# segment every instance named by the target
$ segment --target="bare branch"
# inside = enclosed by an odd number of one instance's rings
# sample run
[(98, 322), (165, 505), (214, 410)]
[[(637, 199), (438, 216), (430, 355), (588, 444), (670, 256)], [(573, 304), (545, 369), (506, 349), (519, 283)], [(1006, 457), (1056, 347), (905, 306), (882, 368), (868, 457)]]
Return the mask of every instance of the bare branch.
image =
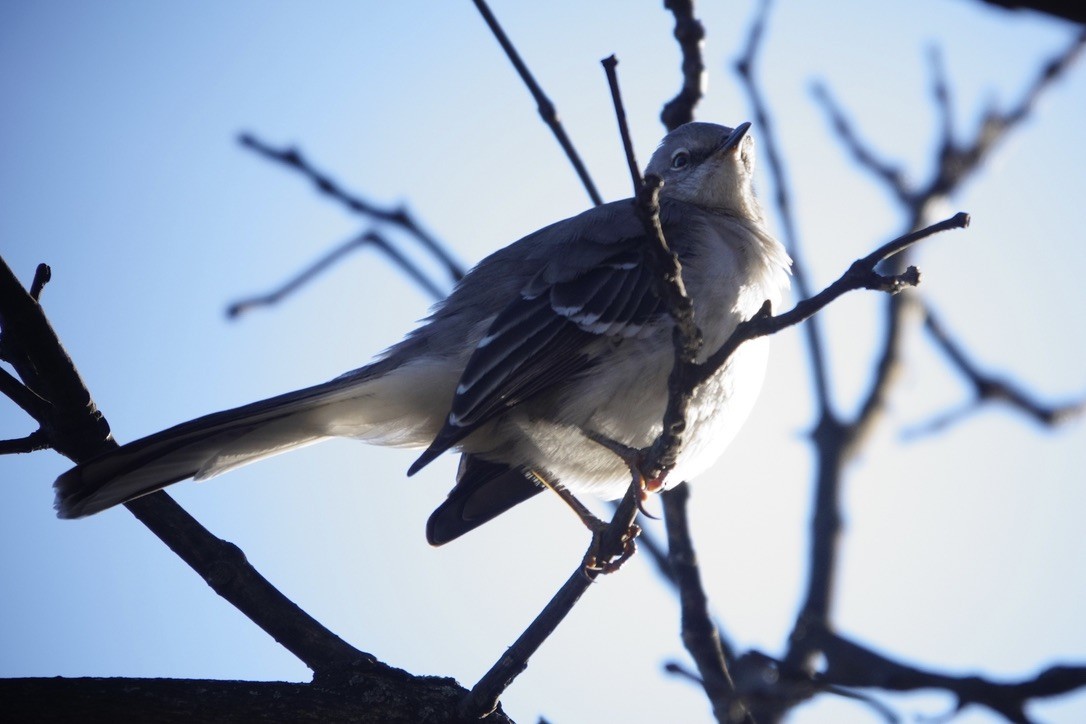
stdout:
[[(854, 152), (860, 165), (886, 181), (900, 200), (907, 215), (909, 228), (915, 228), (925, 216), (978, 170), (998, 142), (1028, 118), (1041, 93), (1060, 77), (1081, 53), (1086, 41), (1085, 30), (1065, 49), (1046, 62), (1020, 99), (1008, 112), (988, 111), (974, 139), (966, 145), (956, 141), (948, 118), (949, 110), (942, 107), (943, 133), (937, 144), (937, 165), (928, 181), (916, 187), (907, 187), (901, 179), (885, 179), (884, 169), (862, 159), (871, 155), (859, 144), (849, 126), (842, 139)], [(887, 307), (887, 331), (874, 380), (862, 404), (856, 420), (847, 428), (846, 459), (852, 455), (870, 432), (884, 407), (890, 385), (898, 368), (901, 344), (899, 331), (902, 327), (903, 302), (892, 300)], [(949, 98), (949, 90), (938, 91), (943, 84), (941, 65), (933, 63), (935, 96)]]
[[(527, 666), (530, 658), (563, 620), (584, 593), (599, 576), (614, 570), (605, 565), (595, 568), (579, 565), (570, 577), (528, 627), (479, 681), (461, 703), (460, 710), (465, 717), (480, 718), (494, 710), (501, 694)], [(632, 484), (607, 527), (595, 537), (586, 557), (593, 556), (598, 561), (624, 559), (630, 555), (632, 540), (628, 537), (639, 507), (639, 486)]]
[(701, 382), (709, 378), (743, 342), (774, 333), (805, 320), (847, 292), (862, 289), (881, 291), (893, 294), (908, 286), (915, 286), (919, 281), (919, 274), (913, 266), (900, 275), (884, 276), (874, 270), (879, 263), (907, 249), (921, 240), (939, 232), (968, 227), (969, 215), (959, 211), (955, 216), (888, 242), (865, 257), (854, 262), (842, 276), (817, 294), (796, 304), (791, 311), (774, 316), (769, 313), (768, 305), (758, 314), (741, 324), (721, 348), (700, 365), (697, 380)]
[(560, 121), (553, 102), (546, 96), (484, 0), (473, 0), (478, 10), (530, 92), (536, 102), (539, 114), (556, 138), (573, 166), (594, 205), (600, 206), (603, 202), (583, 163)]
[(40, 422), (48, 416), (48, 403), (3, 368), (0, 368), (0, 393), (2, 393), (14, 402), (30, 416)]
[(674, 36), (678, 42), (682, 56), (681, 68), (683, 81), (681, 90), (672, 100), (665, 104), (660, 117), (662, 122), (669, 132), (679, 126), (694, 120), (694, 108), (702, 98), (705, 68), (702, 56), (702, 47), (705, 34), (704, 26), (694, 15), (693, 0), (664, 0), (664, 7), (671, 12), (675, 19)]
[(664, 493), (664, 510), (669, 542), (668, 562), (680, 596), (682, 641), (696, 664), (700, 676), (697, 680), (704, 689), (718, 722), (753, 721), (736, 691), (729, 672), (724, 648), (718, 631), (709, 614), (707, 597), (701, 582), (700, 571), (692, 544), (686, 510), (690, 486), (682, 484)]
[(862, 141), (840, 107), (821, 83), (813, 86), (814, 97), (822, 106), (839, 138), (860, 166), (882, 181), (908, 212), (913, 226), (919, 224), (927, 209), (957, 189), (980, 168), (997, 143), (1027, 120), (1043, 92), (1056, 82), (1077, 59), (1086, 45), (1086, 31), (1081, 31), (1067, 47), (1044, 63), (1037, 75), (1018, 100), (1006, 112), (992, 108), (986, 112), (972, 142), (963, 144), (957, 140), (954, 130), (951, 96), (940, 55), (932, 50), (932, 87), (940, 122), (941, 133), (937, 143), (937, 165), (927, 183), (915, 186), (908, 184), (899, 168), (883, 161)]
[(35, 419), (58, 452), (72, 459), (86, 459), (101, 451), (105, 446), (114, 444), (107, 422), (97, 409), (69, 356), (60, 343), (39, 305), (22, 286), (4, 260), (0, 257), (0, 337), (2, 341), (3, 357), (13, 368), (21, 380), (21, 386), (6, 372), (0, 378), (4, 391)]
[(413, 281), (433, 298), (440, 301), (447, 294), (415, 264), (386, 239), (374, 230), (368, 230), (362, 234), (336, 247), (283, 284), (270, 292), (242, 299), (229, 305), (226, 311), (227, 317), (234, 318), (257, 307), (274, 305), (286, 296), (296, 291), (340, 260), (354, 251), (370, 246), (379, 250)]
[[(792, 272), (798, 297), (805, 298), (811, 296), (812, 290), (803, 259), (793, 211), (788, 178), (778, 146), (774, 125), (755, 78), (755, 68), (772, 0), (763, 0), (758, 13), (748, 32), (746, 47), (734, 66), (753, 109), (760, 143), (765, 149), (771, 179), (775, 189), (774, 197), (783, 231), (784, 243), (793, 261)], [(829, 383), (824, 345), (819, 320), (813, 318), (804, 328), (816, 395), (821, 415), (829, 414), (830, 407)]]
[(464, 276), (465, 270), (452, 256), (443, 243), (424, 230), (405, 207), (383, 208), (347, 191), (328, 176), (317, 169), (295, 148), (276, 149), (250, 133), (242, 133), (238, 139), (242, 146), (255, 152), (267, 159), (279, 163), (300, 173), (311, 181), (321, 193), (340, 202), (352, 211), (377, 221), (395, 225), (403, 229), (416, 238), (445, 268), (453, 280), (457, 281)]
[(877, 157), (859, 138), (858, 134), (840, 106), (833, 98), (826, 86), (816, 81), (812, 86), (812, 94), (826, 112), (839, 139), (852, 156), (856, 163), (880, 179), (904, 206), (911, 207), (914, 203), (913, 193), (909, 188), (899, 167)]
[(43, 430), (39, 429), (20, 439), (0, 440), (0, 455), (26, 453), (35, 452), (41, 450), (50, 448), (51, 445), (47, 435)]
[(641, 176), (640, 167), (636, 159), (623, 102), (619, 88), (616, 68), (618, 63), (617, 58), (613, 54), (600, 61), (604, 68), (612, 98), (621, 139), (633, 187), (633, 194), (636, 198), (642, 191), (644, 187), (644, 182)]
[[(969, 357), (961, 345), (952, 338), (931, 308), (925, 308), (925, 329), (940, 350), (944, 352), (954, 368), (971, 384), (975, 398), (966, 410), (978, 409), (983, 403), (995, 401), (1002, 402), (1023, 413), (1042, 426), (1053, 427), (1068, 421), (1086, 411), (1086, 399), (1060, 405), (1045, 405), (1013, 383), (982, 371)], [(962, 416), (961, 410), (940, 417), (936, 422), (929, 424), (929, 429), (942, 429)]]
[[(211, 534), (176, 504), (168, 495), (160, 491), (126, 503), (126, 507), (202, 577), (213, 589), (321, 676), (351, 670), (361, 673), (376, 663), (373, 657), (350, 646), (305, 613), (267, 581), (248, 563), (239, 548)], [(117, 447), (101, 414), (39, 305), (22, 286), (0, 258), (0, 321), (7, 358), (22, 378), (46, 403), (38, 420), (47, 444), (78, 463)]]
[[(359, 724), (465, 724), (455, 713), (456, 703), (465, 690), (452, 678), (415, 676), (386, 665), (365, 678), (337, 686), (284, 682), (125, 678), (46, 678), (0, 679), (0, 698), (5, 702), (5, 718), (17, 722), (154, 722), (158, 724), (190, 724), (194, 722), (347, 722)], [(497, 711), (481, 724), (512, 724), (512, 719)]]
[(1030, 679), (1007, 683), (997, 683), (979, 676), (955, 676), (931, 672), (891, 660), (841, 636), (824, 629), (809, 632), (827, 661), (824, 673), (817, 678), (821, 683), (839, 686), (883, 689), (887, 691), (910, 691), (933, 688), (947, 691), (958, 698), (958, 711), (969, 705), (983, 706), (1001, 715), (1012, 722), (1030, 722), (1023, 709), (1032, 700), (1057, 696), (1086, 686), (1086, 665), (1053, 665)]
[(988, 4), (1009, 10), (1030, 10), (1086, 25), (1086, 5), (1062, 0), (981, 0)]

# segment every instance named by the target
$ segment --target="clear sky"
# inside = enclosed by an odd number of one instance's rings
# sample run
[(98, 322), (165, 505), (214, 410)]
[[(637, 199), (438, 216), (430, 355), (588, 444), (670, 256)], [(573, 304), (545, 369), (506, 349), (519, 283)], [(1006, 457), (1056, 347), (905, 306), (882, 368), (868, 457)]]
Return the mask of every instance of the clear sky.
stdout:
[[(469, 2), (48, 2), (0, 4), (0, 253), (25, 281), (42, 260), (54, 268), (44, 307), (122, 443), (192, 417), (324, 380), (363, 364), (423, 317), (431, 300), (371, 252), (358, 254), (278, 308), (227, 321), (226, 304), (275, 285), (368, 224), (315, 194), (302, 180), (241, 150), (234, 138), (247, 129), (273, 144), (295, 143), (347, 186), (380, 203), (405, 203), (468, 264), (539, 226), (581, 211), (589, 202), (523, 88)], [(834, 619), (842, 632), (911, 662), (950, 672), (1024, 678), (1051, 663), (1086, 659), (1085, 495), (1086, 437), (1082, 422), (1051, 433), (997, 407), (968, 418), (941, 436), (902, 441), (902, 432), (967, 399), (968, 390), (918, 332), (884, 427), (850, 472), (844, 492), (846, 522)], [(300, 605), (356, 646), (411, 672), (454, 676), (469, 687), (518, 635), (580, 560), (587, 536), (562, 505), (542, 496), (453, 544), (433, 550), (423, 540), (424, 521), (451, 485), (456, 460), (449, 455), (408, 481), (412, 454), (335, 441), (264, 462), (204, 485), (184, 483), (171, 492), (214, 533), (240, 545), (258, 569)], [(810, 95), (810, 82), (822, 79), (852, 113), (865, 139), (914, 179), (924, 179), (938, 125), (930, 104), (928, 47), (942, 48), (958, 110), (957, 129), (968, 138), (984, 105), (1014, 101), (1044, 60), (1070, 42), (1074, 29), (1055, 21), (996, 12), (966, 0), (781, 4), (773, 16), (761, 68), (789, 167), (803, 245), (816, 284), (828, 283), (855, 258), (900, 232), (904, 219), (890, 197), (848, 161)], [(69, 464), (53, 452), (0, 459), (0, 599), (0, 676), (144, 676), (306, 680), (309, 671), (212, 592), (123, 509), (74, 523), (54, 519), (50, 484)], [(1086, 67), (1076, 67), (946, 211), (969, 210), (973, 227), (926, 242), (917, 257), (928, 297), (979, 360), (1054, 401), (1086, 393), (1082, 221)], [(694, 530), (714, 612), (737, 645), (780, 654), (804, 584), (812, 457), (803, 437), (814, 415), (799, 334), (778, 337), (760, 405), (726, 457), (693, 488)], [(503, 699), (520, 721), (709, 721), (701, 692), (659, 672), (665, 660), (683, 660), (675, 601), (645, 562), (637, 562), (594, 586)], [(495, 11), (554, 101), (606, 199), (627, 196), (628, 181), (599, 59), (615, 52), (639, 157), (644, 163), (662, 133), (658, 108), (678, 90), (678, 52), (660, 2), (493, 2)], [(845, 299), (826, 315), (837, 407), (850, 412), (864, 387), (878, 338), (881, 300), (869, 292)], [(702, 3), (710, 83), (698, 118), (734, 125), (751, 114), (730, 70), (753, 12), (752, 3)], [(796, 713), (795, 722), (870, 722), (869, 708), (825, 697)], [(1086, 693), (1034, 709), (1045, 722), (1086, 721)], [(889, 698), (905, 715), (945, 713), (951, 699), (935, 695)], [(0, 405), (0, 436), (21, 438), (33, 425), (12, 404)], [(993, 721), (974, 711), (960, 721)]]

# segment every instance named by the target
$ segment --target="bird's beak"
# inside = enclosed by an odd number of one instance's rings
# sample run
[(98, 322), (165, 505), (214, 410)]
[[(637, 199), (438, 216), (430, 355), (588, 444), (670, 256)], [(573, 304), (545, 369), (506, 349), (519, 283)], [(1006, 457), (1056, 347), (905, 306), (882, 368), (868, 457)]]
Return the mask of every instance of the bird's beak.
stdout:
[(718, 153), (722, 154), (735, 149), (739, 145), (752, 125), (750, 122), (744, 122), (737, 126), (719, 148)]

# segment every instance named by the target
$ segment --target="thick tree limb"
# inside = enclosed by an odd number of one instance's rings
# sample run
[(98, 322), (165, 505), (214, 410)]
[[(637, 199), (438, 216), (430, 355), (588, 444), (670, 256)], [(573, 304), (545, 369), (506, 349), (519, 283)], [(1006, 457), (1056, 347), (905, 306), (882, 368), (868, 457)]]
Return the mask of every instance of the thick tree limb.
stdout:
[[(162, 491), (125, 503), (126, 507), (202, 577), (205, 582), (313, 670), (315, 685), (339, 688), (340, 696), (347, 692), (383, 692), (389, 668), (343, 641), (291, 602), (249, 564), (239, 548), (209, 533)], [(100, 414), (37, 302), (25, 290), (0, 258), (0, 327), (5, 358), (47, 404), (42, 409), (45, 413), (38, 421), (49, 446), (80, 462), (116, 447), (104, 417)], [(9, 685), (30, 696), (35, 688), (33, 680), (14, 680)], [(194, 707), (202, 698), (200, 685), (188, 689)], [(460, 697), (462, 689), (449, 696)], [(440, 721), (455, 721), (448, 715)]]
[[(383, 667), (345, 689), (284, 682), (239, 682), (215, 680), (64, 678), (0, 679), (0, 697), (5, 703), (5, 718), (11, 721), (65, 724), (69, 722), (154, 722), (158, 724), (234, 724), (240, 722), (314, 723), (347, 722), (358, 724), (461, 724), (466, 721), (456, 713), (456, 703), (464, 690), (452, 679), (437, 677), (416, 677), (391, 667)], [(500, 724), (512, 721), (498, 710), (485, 721)]]

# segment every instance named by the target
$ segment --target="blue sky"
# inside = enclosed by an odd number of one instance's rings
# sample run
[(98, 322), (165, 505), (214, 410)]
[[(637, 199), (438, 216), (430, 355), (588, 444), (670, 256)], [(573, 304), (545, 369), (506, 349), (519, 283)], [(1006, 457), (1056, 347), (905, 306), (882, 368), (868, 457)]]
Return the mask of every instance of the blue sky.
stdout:
[[(423, 317), (431, 300), (371, 252), (352, 258), (284, 304), (231, 322), (222, 314), (228, 302), (275, 285), (334, 245), (364, 230), (368, 223), (315, 195), (303, 181), (241, 150), (234, 139), (247, 130), (276, 145), (295, 144), (347, 186), (382, 204), (405, 203), (468, 264), (537, 227), (583, 210), (589, 201), (471, 3), (112, 2), (5, 3), (0, 9), (0, 253), (24, 280), (42, 260), (54, 268), (44, 307), (122, 443), (197, 415), (321, 381), (364, 363)], [(1081, 422), (1051, 433), (997, 407), (970, 418), (940, 437), (903, 442), (899, 432), (967, 399), (968, 390), (917, 332), (885, 425), (849, 472), (835, 620), (843, 632), (912, 662), (943, 670), (1020, 678), (1056, 661), (1081, 661), (1086, 650), (1083, 513), (1086, 440)], [(262, 572), (305, 609), (357, 646), (412, 672), (451, 675), (470, 686), (527, 624), (580, 559), (586, 540), (575, 518), (543, 496), (452, 545), (432, 550), (423, 540), (424, 521), (452, 484), (451, 455), (406, 480), (412, 454), (335, 441), (256, 465), (203, 485), (176, 485), (174, 496), (216, 534), (239, 544)], [(1074, 30), (1058, 22), (989, 11), (963, 0), (780, 5), (773, 16), (761, 68), (790, 172), (806, 259), (816, 284), (828, 283), (855, 258), (900, 231), (903, 219), (890, 196), (851, 165), (810, 96), (810, 82), (821, 78), (852, 113), (865, 139), (917, 180), (925, 177), (938, 124), (930, 105), (927, 47), (940, 46), (955, 94), (958, 130), (967, 137), (986, 102), (1009, 103)], [(74, 523), (54, 519), (50, 485), (68, 461), (44, 452), (0, 460), (2, 478), (0, 672), (3, 676), (152, 676), (306, 680), (308, 670), (221, 600), (123, 509)], [(973, 213), (973, 227), (926, 242), (918, 254), (924, 293), (978, 359), (1054, 401), (1085, 392), (1081, 223), (1086, 149), (1081, 140), (1086, 68), (1076, 67), (950, 207)], [(714, 611), (738, 645), (780, 653), (803, 586), (812, 456), (802, 437), (814, 415), (799, 334), (778, 337), (760, 405), (724, 460), (693, 487), (694, 530)], [(676, 604), (645, 563), (636, 563), (595, 586), (503, 699), (522, 721), (709, 721), (700, 693), (658, 672), (664, 660), (682, 659)], [(660, 3), (494, 3), (493, 8), (550, 95), (606, 199), (627, 196), (628, 181), (599, 59), (615, 52), (639, 158), (644, 162), (661, 135), (658, 107), (678, 89), (678, 53)], [(848, 413), (864, 388), (879, 334), (880, 298), (856, 293), (826, 313), (835, 400)], [(702, 2), (709, 82), (699, 118), (733, 125), (751, 117), (729, 65), (738, 53), (754, 5)], [(869, 721), (869, 709), (826, 697), (796, 713), (795, 722)], [(1086, 719), (1082, 694), (1035, 709), (1046, 722)], [(891, 699), (906, 714), (945, 712), (950, 699), (934, 695)], [(32, 425), (12, 404), (0, 409), (0, 436), (25, 436)], [(992, 721), (979, 711), (961, 721)]]

